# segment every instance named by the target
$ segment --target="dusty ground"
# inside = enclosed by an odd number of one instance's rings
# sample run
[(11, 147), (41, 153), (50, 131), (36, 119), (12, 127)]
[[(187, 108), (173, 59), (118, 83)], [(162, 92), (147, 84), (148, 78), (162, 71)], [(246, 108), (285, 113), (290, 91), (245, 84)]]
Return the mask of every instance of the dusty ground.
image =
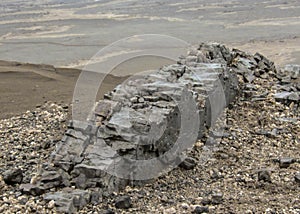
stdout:
[[(45, 102), (50, 101), (69, 106), (72, 102), (74, 88), (81, 70), (75, 69), (57, 68), (47, 65), (39, 65), (4, 61), (0, 61), (0, 87), (1, 101), (0, 118), (8, 118), (12, 116), (17, 115), (27, 110), (33, 109), (37, 106), (42, 106)], [(117, 77), (109, 74), (104, 80), (102, 85), (99, 90), (98, 99), (102, 97), (107, 91), (112, 90), (115, 86), (123, 81), (125, 77)]]

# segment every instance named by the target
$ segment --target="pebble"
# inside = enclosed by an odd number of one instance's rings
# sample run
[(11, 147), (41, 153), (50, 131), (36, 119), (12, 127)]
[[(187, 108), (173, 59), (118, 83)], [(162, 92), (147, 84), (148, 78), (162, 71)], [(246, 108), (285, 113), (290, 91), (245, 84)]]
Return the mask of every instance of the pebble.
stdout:
[(185, 169), (185, 170), (189, 170), (194, 169), (197, 164), (196, 165), (196, 160), (194, 158), (188, 157), (184, 160), (184, 161), (179, 164), (179, 167)]
[(115, 207), (119, 209), (127, 209), (131, 207), (132, 205), (131, 198), (128, 196), (121, 196), (117, 198), (115, 202)]
[(115, 213), (112, 209), (106, 209), (108, 210), (103, 210), (103, 211), (99, 213), (101, 214), (115, 214)]
[(195, 214), (209, 213), (209, 208), (208, 207), (200, 206), (196, 206), (192, 213)]
[(189, 205), (186, 203), (182, 203), (181, 206), (182, 208), (187, 210), (188, 208), (189, 210)]
[(266, 170), (262, 170), (258, 171), (258, 181), (263, 181), (271, 183), (271, 175), (270, 171)]
[(6, 184), (10, 185), (19, 184), (22, 182), (23, 178), (23, 173), (21, 169), (10, 169), (6, 171), (3, 174), (3, 178)]
[(175, 208), (174, 207), (164, 210), (164, 212), (162, 213), (167, 214), (176, 214), (177, 213)]
[(213, 193), (211, 198), (213, 198), (211, 200), (212, 204), (216, 204), (214, 205), (221, 204), (223, 201), (223, 194), (219, 192), (215, 192)]
[(296, 182), (300, 184), (300, 172), (297, 172), (294, 177)]
[(294, 159), (292, 158), (286, 157), (284, 158), (280, 158), (279, 160), (279, 164), (280, 168), (288, 168), (294, 161)]
[(48, 206), (49, 209), (51, 209), (55, 207), (55, 202), (56, 201), (53, 200), (49, 201)]
[(0, 174), (0, 189), (2, 189), (6, 186), (5, 181), (4, 181), (2, 176)]

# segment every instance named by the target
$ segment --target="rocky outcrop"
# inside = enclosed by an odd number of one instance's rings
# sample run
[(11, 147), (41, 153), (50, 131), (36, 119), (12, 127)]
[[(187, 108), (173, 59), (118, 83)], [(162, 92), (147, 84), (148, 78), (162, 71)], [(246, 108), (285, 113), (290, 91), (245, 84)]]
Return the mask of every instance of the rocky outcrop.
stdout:
[[(257, 77), (266, 78), (270, 75), (274, 76), (278, 75), (274, 64), (260, 54), (250, 55), (238, 50), (230, 50), (221, 44), (209, 43), (190, 50), (186, 56), (179, 59), (177, 64), (166, 66), (142, 77), (136, 76), (129, 79), (106, 95), (104, 99), (97, 102), (88, 121), (70, 121), (67, 131), (53, 154), (50, 163), (45, 163), (42, 172), (32, 184), (22, 184), (21, 189), (31, 194), (41, 194), (57, 187), (65, 188), (59, 192), (46, 194), (44, 198), (49, 201), (54, 200), (59, 211), (71, 213), (88, 203), (95, 202), (104, 194), (124, 188), (130, 181), (151, 179), (168, 168), (176, 166), (182, 162), (181, 153), (187, 146), (204, 136), (206, 130), (213, 125), (220, 114), (240, 93), (239, 87), (243, 87), (245, 92), (253, 90), (251, 84)], [(184, 168), (191, 169), (195, 163), (188, 159), (180, 165)], [(239, 86), (238, 78), (245, 84)], [(186, 134), (182, 138), (181, 133)], [(185, 139), (182, 143), (179, 139)]]
[(279, 82), (279, 84), (275, 87), (277, 88), (277, 92), (274, 96), (277, 101), (287, 104), (291, 104), (292, 102), (300, 104), (300, 65), (287, 65), (277, 73), (276, 77), (278, 78)]

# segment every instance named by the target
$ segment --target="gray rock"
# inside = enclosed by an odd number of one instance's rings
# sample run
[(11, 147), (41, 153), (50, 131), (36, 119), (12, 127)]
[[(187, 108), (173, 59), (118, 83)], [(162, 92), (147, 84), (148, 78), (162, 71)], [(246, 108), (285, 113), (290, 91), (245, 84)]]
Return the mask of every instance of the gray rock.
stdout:
[(99, 213), (101, 214), (115, 214), (115, 212), (111, 209), (106, 209), (108, 210), (104, 210)]
[(252, 72), (248, 72), (243, 75), (246, 82), (248, 83), (252, 83), (255, 79), (254, 73)]
[(262, 130), (264, 129), (257, 131), (256, 134), (260, 135), (264, 135), (269, 138), (275, 138), (277, 135), (277, 131), (278, 133), (277, 129), (273, 129), (272, 131)]
[(276, 118), (277, 120), (283, 122), (296, 123), (298, 120), (296, 118), (292, 118), (282, 117), (280, 118)]
[(201, 205), (205, 205), (204, 206), (212, 204), (212, 203), (211, 199), (207, 198), (203, 198), (205, 199), (202, 199), (201, 203), (203, 204)]
[(294, 102), (299, 102), (300, 100), (300, 93), (294, 92), (292, 93), (288, 96), (288, 100)]
[(295, 79), (300, 78), (300, 65), (286, 65), (283, 70), (284, 70), (284, 74), (285, 73), (291, 77), (291, 78)]
[(230, 134), (222, 130), (216, 131), (218, 130), (212, 130), (211, 132), (211, 136), (214, 138), (227, 138), (231, 135)]
[(274, 97), (276, 101), (284, 103), (297, 102), (299, 102), (300, 100), (300, 93), (298, 92), (289, 92), (283, 91), (285, 92), (280, 92), (275, 94)]
[(131, 207), (132, 206), (131, 199), (129, 196), (121, 196), (117, 198), (115, 202), (115, 207), (119, 209), (127, 209)]
[(117, 102), (109, 100), (102, 100), (97, 103), (94, 111), (96, 115), (101, 116), (105, 118), (110, 117), (110, 115), (114, 112), (118, 111), (120, 108), (120, 104)]
[(67, 189), (60, 192), (52, 193), (48, 193), (44, 195), (44, 199), (45, 201), (49, 201), (54, 200), (55, 204), (56, 207), (58, 212), (67, 213), (75, 213), (77, 210), (82, 208), (87, 205), (90, 201), (90, 194), (88, 191), (80, 190)]
[(186, 170), (190, 170), (194, 168), (195, 168), (195, 167), (197, 164), (196, 160), (190, 157), (187, 157), (186, 159), (179, 164), (179, 167), (184, 169)]
[(279, 164), (280, 168), (288, 168), (293, 162), (294, 164), (294, 159), (293, 158), (285, 157), (284, 158), (280, 158), (279, 160)]
[(35, 196), (37, 196), (43, 194), (45, 192), (45, 188), (38, 185), (28, 184), (21, 184), (20, 187), (20, 189), (23, 193), (28, 194)]
[(99, 204), (102, 200), (102, 190), (99, 188), (93, 188), (93, 190), (90, 194), (90, 203), (94, 204), (95, 205)]
[(4, 180), (6, 184), (10, 185), (19, 184), (22, 182), (23, 178), (23, 173), (21, 169), (12, 169), (5, 171), (3, 174), (3, 180)]
[[(165, 153), (173, 148), (180, 132), (180, 125), (183, 116), (179, 109), (187, 110), (186, 104), (195, 101), (195, 113), (189, 117), (201, 117), (199, 127), (188, 124), (188, 130), (195, 130), (196, 134), (195, 138), (203, 136), (206, 129), (212, 126), (224, 108), (236, 98), (239, 89), (237, 76), (233, 69), (243, 74), (253, 74), (256, 69), (263, 74), (272, 67), (272, 63), (268, 62), (263, 56), (257, 55), (257, 63), (253, 56), (240, 52), (234, 53), (224, 46), (216, 43), (202, 44), (191, 52), (187, 57), (182, 57), (179, 63), (163, 67), (142, 77), (136, 76), (128, 79), (119, 85), (102, 100), (97, 102), (87, 122), (71, 121), (63, 138), (58, 144), (56, 150), (53, 154), (50, 166), (55, 167), (44, 168), (44, 172), (40, 177), (35, 186), (25, 186), (28, 192), (37, 192), (57, 187), (74, 185), (79, 189), (101, 188), (101, 194), (105, 194), (122, 189), (134, 175), (128, 170), (129, 164), (126, 158), (130, 159), (147, 160), (157, 168), (164, 167), (170, 163), (178, 162), (171, 155), (162, 158), (158, 164), (154, 164), (150, 161)], [(84, 193), (68, 193), (64, 191), (47, 197), (56, 199), (58, 208), (66, 212), (72, 212), (90, 201), (97, 203), (98, 194), (85, 195)], [(116, 200), (116, 207), (121, 208), (131, 207), (131, 202), (129, 197), (124, 196)], [(186, 170), (193, 169), (196, 165), (196, 160), (188, 158), (179, 165)], [(124, 173), (126, 179), (121, 179), (108, 174), (107, 170)], [(151, 173), (151, 167), (139, 167), (133, 170), (137, 172), (147, 169)], [(238, 55), (237, 64), (233, 66), (233, 58)], [(192, 132), (184, 134), (187, 136), (195, 136)], [(261, 68), (263, 72), (258, 69), (258, 63)], [(191, 95), (189, 101), (186, 94)], [(215, 196), (216, 202), (219, 196)]]
[(271, 183), (271, 172), (268, 170), (259, 170), (258, 173), (258, 181), (262, 181)]
[(211, 203), (217, 205), (217, 204), (221, 204), (223, 201), (223, 194), (219, 192), (214, 192), (211, 197)]
[(287, 84), (291, 83), (291, 76), (285, 76), (281, 78), (281, 83)]
[(79, 209), (83, 208), (86, 205), (90, 202), (90, 193), (89, 191), (79, 190), (72, 190), (71, 194), (73, 197), (73, 202), (75, 207)]
[(62, 180), (62, 176), (56, 171), (44, 171), (46, 172), (42, 173), (41, 180), (43, 183), (54, 182), (61, 182)]
[(60, 192), (56, 192), (58, 193), (53, 193), (44, 195), (44, 200), (47, 202), (52, 200), (55, 202), (55, 206), (57, 211), (62, 213), (66, 213), (71, 214), (76, 212), (77, 210), (74, 205), (73, 199), (72, 195), (68, 194), (64, 194)]
[(275, 99), (279, 101), (285, 100), (289, 99), (288, 98), (291, 94), (291, 92), (279, 92), (281, 93), (276, 93), (274, 96)]
[(209, 213), (209, 208), (208, 207), (196, 206), (192, 213), (195, 214)]
[(300, 172), (297, 172), (294, 177), (296, 182), (300, 184)]

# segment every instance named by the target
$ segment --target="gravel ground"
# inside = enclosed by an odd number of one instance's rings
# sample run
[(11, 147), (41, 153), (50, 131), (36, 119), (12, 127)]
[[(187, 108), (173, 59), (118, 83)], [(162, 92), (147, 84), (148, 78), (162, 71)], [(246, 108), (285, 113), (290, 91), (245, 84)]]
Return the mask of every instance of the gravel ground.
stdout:
[[(62, 106), (52, 103), (47, 103), (40, 107), (37, 107), (35, 111), (28, 111), (21, 115), (0, 121), (0, 154), (1, 166), (0, 171), (2, 175), (6, 170), (21, 169), (23, 173), (22, 183), (26, 183), (30, 182), (30, 180), (38, 171), (42, 163), (45, 163), (48, 159), (55, 146), (55, 143), (59, 141), (66, 128), (66, 122), (68, 115), (68, 111), (67, 106)], [(0, 176), (0, 213), (29, 213), (31, 212), (46, 213), (46, 208), (47, 206), (41, 197), (36, 197), (24, 195), (19, 191), (19, 183), (14, 186), (4, 184), (5, 183), (2, 176)]]
[[(245, 93), (226, 112), (226, 125), (219, 144), (207, 161), (203, 161), (203, 156), (209, 152), (203, 150), (203, 142), (199, 141), (189, 153), (190, 157), (196, 160), (196, 166), (190, 170), (178, 168), (143, 187), (136, 186), (128, 187), (124, 191), (108, 196), (103, 196), (102, 202), (97, 205), (90, 205), (81, 210), (80, 213), (193, 213), (300, 213), (300, 180), (300, 141), (299, 137), (300, 129), (300, 114), (299, 107), (295, 104), (285, 105), (275, 101), (273, 95), (276, 91), (276, 78), (256, 78), (252, 84), (256, 87), (250, 96)], [(0, 121), (0, 165), (0, 213), (56, 213), (53, 202), (46, 203), (39, 197), (25, 195), (19, 191), (19, 184), (9, 185), (4, 182), (5, 172), (17, 168), (22, 170), (23, 179), (18, 183), (27, 183), (35, 175), (41, 164), (47, 161), (57, 142), (65, 131), (68, 118), (68, 107), (50, 103), (46, 103), (35, 110), (21, 115)], [(131, 208), (123, 210), (115, 207), (116, 198), (122, 195), (129, 196), (131, 200)]]

